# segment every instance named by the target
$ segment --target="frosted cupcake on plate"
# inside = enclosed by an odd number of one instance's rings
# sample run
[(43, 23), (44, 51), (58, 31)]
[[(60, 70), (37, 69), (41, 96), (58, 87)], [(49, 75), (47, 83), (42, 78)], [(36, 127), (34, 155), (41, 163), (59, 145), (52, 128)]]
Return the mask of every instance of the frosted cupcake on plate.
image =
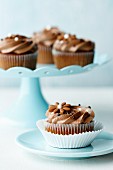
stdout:
[(10, 35), (5, 38), (0, 40), (0, 68), (7, 69), (18, 66), (19, 67), (26, 67), (32, 69), (32, 70), (36, 68), (37, 52), (37, 47), (32, 40), (32, 39), (22, 35), (17, 35), (18, 34), (14, 35)]
[(56, 67), (60, 69), (61, 68), (72, 65), (77, 65), (84, 66), (93, 63), (95, 47), (95, 43), (89, 40), (82, 39), (78, 39), (75, 35), (67, 34), (63, 34), (59, 36), (58, 35), (57, 39), (54, 44), (53, 49), (54, 61), (56, 65)]
[(34, 41), (38, 46), (38, 63), (41, 64), (52, 64), (54, 63), (53, 59), (52, 50), (53, 45), (57, 37), (57, 36), (61, 34), (61, 31), (58, 29), (60, 28), (54, 27), (47, 26), (47, 27), (43, 29), (43, 30), (39, 32), (35, 32), (33, 35), (33, 39)]
[(66, 135), (73, 134), (77, 133), (76, 134), (89, 131), (93, 131), (94, 129), (94, 120), (93, 122), (94, 116), (94, 112), (90, 107), (74, 106), (67, 104), (64, 101), (59, 108), (59, 103), (57, 103), (54, 105), (50, 105), (49, 108), (46, 113), (47, 119), (45, 130), (47, 130), (47, 131), (55, 134), (59, 134)]
[(50, 105), (46, 113), (47, 119), (43, 120), (39, 120), (37, 123), (38, 128), (40, 129), (44, 137), (48, 144), (54, 147), (63, 148), (76, 148), (88, 146), (102, 130), (103, 128), (102, 124), (99, 122), (94, 120), (95, 114), (93, 110), (92, 110), (90, 106), (86, 107), (79, 105), (78, 106), (69, 104), (63, 102), (60, 106), (58, 102), (54, 105)]

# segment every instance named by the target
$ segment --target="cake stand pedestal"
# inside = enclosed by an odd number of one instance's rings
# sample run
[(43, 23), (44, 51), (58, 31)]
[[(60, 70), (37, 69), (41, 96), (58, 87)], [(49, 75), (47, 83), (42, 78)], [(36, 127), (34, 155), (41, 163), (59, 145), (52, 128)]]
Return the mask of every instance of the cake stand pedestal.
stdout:
[(23, 126), (29, 126), (34, 127), (36, 123), (35, 124), (36, 120), (44, 118), (44, 113), (47, 109), (48, 105), (43, 96), (41, 91), (40, 86), (39, 78), (29, 77), (31, 78), (26, 77), (28, 78), (22, 78), (21, 83), (20, 94), (19, 98), (14, 106), (11, 110), (9, 114), (9, 118), (15, 122), (17, 125), (18, 123), (21, 124)]
[(94, 63), (88, 65), (83, 67), (75, 65), (66, 67), (59, 70), (53, 65), (38, 65), (36, 70), (33, 71), (27, 68), (19, 67), (14, 67), (7, 70), (0, 69), (0, 76), (9, 77), (17, 77), (23, 79), (21, 80), (20, 95), (18, 99), (10, 111), (8, 111), (6, 119), (11, 122), (12, 125), (28, 127), (31, 128), (36, 127), (36, 121), (40, 119), (45, 118), (45, 111), (46, 111), (48, 107), (48, 103), (45, 100), (42, 94), (40, 84), (40, 79), (41, 77), (60, 76), (76, 74), (84, 72), (89, 71), (97, 66), (103, 65), (109, 61), (108, 57), (105, 55), (96, 55), (95, 58)]

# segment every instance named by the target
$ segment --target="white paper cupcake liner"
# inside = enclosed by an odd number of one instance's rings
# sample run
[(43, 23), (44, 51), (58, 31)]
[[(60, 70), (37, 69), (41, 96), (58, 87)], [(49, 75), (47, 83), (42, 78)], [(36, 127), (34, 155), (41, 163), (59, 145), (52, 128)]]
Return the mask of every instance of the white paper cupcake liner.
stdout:
[(72, 134), (72, 135), (76, 133), (77, 134), (84, 132), (93, 131), (94, 127), (94, 122), (92, 121), (91, 123), (83, 124), (52, 124), (46, 121), (44, 121), (44, 124), (46, 131), (56, 134), (58, 134), (67, 135)]
[(40, 120), (38, 121), (37, 122), (37, 126), (40, 130), (45, 139), (48, 144), (49, 145), (53, 147), (60, 148), (78, 148), (85, 147), (91, 144), (93, 141), (100, 133), (103, 129), (103, 127), (101, 123), (97, 121), (94, 121), (94, 131), (90, 132), (85, 132), (77, 134), (69, 135), (64, 135), (54, 134), (50, 132), (45, 131), (45, 126), (44, 124), (45, 120)]
[(27, 54), (4, 54), (0, 53), (0, 68), (2, 68), (6, 70), (12, 67), (24, 67), (34, 70), (36, 67), (37, 56), (37, 52), (33, 53)]
[(52, 47), (45, 46), (40, 44), (39, 46), (38, 44), (38, 55), (37, 62), (40, 64), (53, 64), (54, 63), (53, 58), (52, 51)]
[(94, 57), (94, 51), (92, 52), (75, 52), (77, 53), (69, 52), (58, 51), (54, 49), (52, 50), (54, 62), (57, 68), (61, 69), (61, 68), (71, 65), (78, 65), (83, 66), (93, 63)]

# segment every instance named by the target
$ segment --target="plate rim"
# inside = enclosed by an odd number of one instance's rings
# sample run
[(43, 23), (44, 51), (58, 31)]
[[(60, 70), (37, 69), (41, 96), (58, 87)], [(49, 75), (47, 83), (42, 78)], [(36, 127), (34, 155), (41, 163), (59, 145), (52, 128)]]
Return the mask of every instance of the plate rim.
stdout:
[[(94, 157), (108, 154), (113, 152), (113, 148), (105, 149), (107, 150), (99, 151), (99, 150), (95, 152), (87, 152), (87, 155), (86, 152), (82, 153), (84, 152), (80, 153), (70, 152), (67, 154), (63, 152), (64, 153), (59, 153), (55, 151), (55, 152), (40, 150), (31, 148), (22, 144), (21, 139), (20, 141), (21, 136), (22, 136), (29, 133), (36, 132), (36, 131), (40, 133), (42, 135), (40, 131), (37, 129), (30, 129), (32, 130), (28, 130), (22, 133), (17, 136), (15, 142), (16, 140), (16, 143), (19, 147), (32, 153), (44, 156), (52, 157), (61, 158), (59, 157), (64, 158), (83, 158)], [(104, 132), (108, 134), (108, 135), (112, 135), (113, 137), (113, 134), (105, 131), (101, 132), (103, 133)], [(111, 140), (113, 141), (112, 138)]]

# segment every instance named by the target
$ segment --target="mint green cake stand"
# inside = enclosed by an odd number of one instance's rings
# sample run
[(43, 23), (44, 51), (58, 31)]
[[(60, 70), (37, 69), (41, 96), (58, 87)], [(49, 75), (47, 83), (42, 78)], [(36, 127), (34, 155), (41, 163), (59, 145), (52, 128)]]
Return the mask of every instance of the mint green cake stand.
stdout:
[(11, 110), (7, 112), (6, 117), (6, 119), (10, 121), (13, 125), (20, 126), (28, 127), (31, 128), (36, 127), (36, 122), (37, 120), (45, 118), (45, 111), (46, 111), (48, 107), (48, 103), (45, 100), (42, 94), (40, 86), (40, 79), (41, 77), (60, 76), (76, 74), (84, 72), (89, 71), (96, 67), (104, 64), (109, 61), (108, 57), (104, 54), (105, 55), (95, 55), (95, 58), (94, 63), (88, 65), (83, 67), (75, 65), (66, 67), (59, 70), (53, 65), (38, 65), (36, 70), (33, 71), (29, 69), (22, 67), (13, 67), (7, 70), (0, 69), (0, 76), (7, 77), (16, 77), (21, 78), (20, 96), (19, 97), (14, 105), (13, 106)]

